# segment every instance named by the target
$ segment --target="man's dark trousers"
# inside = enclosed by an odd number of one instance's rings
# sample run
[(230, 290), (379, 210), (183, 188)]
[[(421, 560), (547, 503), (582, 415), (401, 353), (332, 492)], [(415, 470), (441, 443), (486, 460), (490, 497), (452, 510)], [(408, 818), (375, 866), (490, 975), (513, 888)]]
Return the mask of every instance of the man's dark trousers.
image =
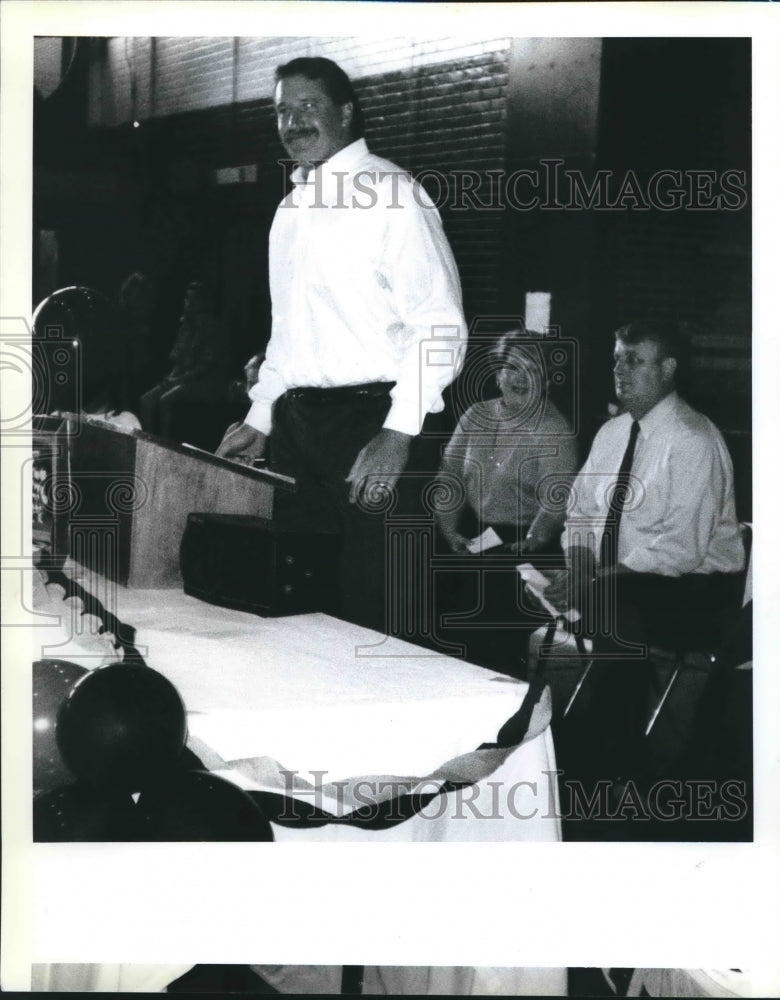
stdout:
[(381, 429), (391, 404), (389, 392), (393, 383), (375, 383), (367, 386), (324, 389), (292, 389), (275, 402), (269, 446), (271, 469), (295, 477), (299, 488), (295, 494), (277, 493), (274, 520), (284, 526), (301, 530), (340, 532), (342, 539), (338, 572), (338, 605), (334, 610), (344, 619), (380, 631), (385, 631), (386, 518), (386, 506), (381, 503), (372, 505), (365, 499), (353, 504), (349, 502), (350, 484), (345, 481), (359, 452)]
[(723, 637), (722, 632), (740, 606), (742, 574), (692, 574), (678, 577), (626, 572), (595, 583), (588, 603), (592, 614), (579, 627), (593, 638), (595, 659), (591, 684), (587, 725), (589, 744), (605, 773), (628, 775), (633, 771), (648, 778), (673, 777), (666, 771), (681, 764), (702, 691), (682, 687), (676, 696), (679, 718), (687, 723), (672, 743), (648, 742), (643, 736), (651, 706), (658, 701), (666, 677), (650, 658), (648, 649), (655, 647), (671, 651), (716, 649)]

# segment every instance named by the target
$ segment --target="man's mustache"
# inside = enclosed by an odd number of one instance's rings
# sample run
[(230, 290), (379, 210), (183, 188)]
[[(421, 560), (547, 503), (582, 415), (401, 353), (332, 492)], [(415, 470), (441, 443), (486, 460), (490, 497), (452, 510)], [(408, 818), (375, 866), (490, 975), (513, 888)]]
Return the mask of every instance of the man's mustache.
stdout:
[(312, 137), (318, 134), (316, 129), (308, 128), (310, 129), (294, 129), (288, 130), (283, 133), (283, 140), (294, 140), (296, 139)]

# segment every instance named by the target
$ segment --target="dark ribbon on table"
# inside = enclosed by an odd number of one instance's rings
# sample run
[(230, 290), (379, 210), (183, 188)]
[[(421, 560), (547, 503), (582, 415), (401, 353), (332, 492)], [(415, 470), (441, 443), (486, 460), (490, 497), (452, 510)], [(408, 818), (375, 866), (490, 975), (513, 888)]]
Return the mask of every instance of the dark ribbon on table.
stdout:
[(99, 633), (109, 632), (115, 637), (114, 647), (122, 650), (123, 662), (145, 665), (145, 661), (135, 646), (136, 631), (134, 627), (122, 622), (101, 603), (97, 598), (78, 583), (67, 576), (57, 564), (54, 569), (47, 565), (47, 553), (44, 553), (36, 567), (46, 575), (46, 585), (55, 584), (62, 586), (65, 592), (62, 600), (74, 597), (81, 599), (83, 606), (82, 615), (88, 614), (99, 619), (101, 623)]
[(375, 831), (389, 829), (412, 818), (442, 793), (453, 791), (469, 786), (467, 781), (458, 783), (445, 781), (438, 790), (421, 794), (408, 794), (359, 808), (345, 815), (335, 815), (306, 802), (274, 792), (250, 790), (248, 794), (258, 806), (268, 820), (281, 826), (303, 829), (311, 829), (333, 824), (359, 827), (366, 830)]
[[(333, 814), (299, 798), (279, 792), (252, 790), (246, 791), (268, 820), (282, 826), (310, 829), (332, 824), (351, 826), (373, 831), (389, 829), (414, 817), (440, 795), (469, 787), (480, 778), (459, 781), (446, 777), (434, 791), (401, 794), (362, 806), (343, 815)], [(475, 754), (482, 763), (480, 770), (490, 774), (525, 739), (545, 687), (544, 681), (534, 677), (518, 710), (503, 724), (494, 743), (483, 743), (475, 751), (445, 764), (441, 770), (458, 770), (458, 760), (474, 764)], [(64, 599), (75, 596), (82, 600), (85, 613), (101, 619), (102, 631), (109, 630), (115, 637), (117, 647), (123, 650), (124, 662), (145, 663), (134, 644), (137, 630), (118, 619), (92, 594), (67, 576), (60, 568), (49, 569), (43, 559), (37, 567), (47, 574), (46, 584), (60, 584), (65, 590)], [(182, 764), (186, 769), (209, 771), (208, 766), (187, 746), (182, 757)], [(438, 780), (435, 774), (406, 781), (418, 784), (427, 780)]]
[[(336, 815), (300, 799), (277, 792), (252, 790), (248, 793), (269, 820), (282, 826), (308, 829), (333, 824), (343, 825), (376, 831), (391, 828), (414, 817), (440, 795), (469, 787), (479, 779), (459, 781), (446, 778), (435, 791), (401, 794), (386, 800), (368, 804), (343, 815)], [(533, 678), (519, 708), (501, 727), (495, 743), (483, 743), (470, 757), (477, 754), (484, 759), (484, 770), (486, 774), (494, 771), (527, 736), (534, 710), (538, 704), (545, 687), (544, 679)], [(421, 777), (417, 783), (427, 780)]]

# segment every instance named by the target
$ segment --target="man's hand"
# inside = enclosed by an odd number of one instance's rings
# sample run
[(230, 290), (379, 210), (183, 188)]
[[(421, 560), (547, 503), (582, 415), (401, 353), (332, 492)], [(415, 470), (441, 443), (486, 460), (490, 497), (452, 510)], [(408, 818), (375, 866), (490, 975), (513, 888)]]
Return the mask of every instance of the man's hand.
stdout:
[(570, 571), (567, 569), (559, 569), (546, 572), (545, 575), (550, 581), (549, 585), (544, 591), (545, 598), (557, 609), (562, 612), (570, 609)]
[(596, 573), (594, 555), (591, 549), (582, 546), (570, 548), (567, 553), (568, 569), (555, 574), (555, 586), (546, 591), (546, 595), (551, 602), (562, 610), (575, 609), (583, 613), (589, 598)]
[[(527, 582), (525, 589), (524, 598), (529, 608), (545, 614), (550, 614), (549, 610), (538, 595), (540, 592), (553, 607), (561, 613), (567, 610), (568, 602), (566, 598), (568, 574), (568, 570), (552, 570), (544, 573), (545, 578), (549, 581), (549, 585), (542, 591), (538, 591)], [(556, 600), (556, 596), (559, 592), (560, 580), (561, 576), (563, 580), (563, 592), (564, 596), (561, 601)]]
[[(550, 583), (543, 591), (545, 599), (561, 613), (576, 609), (582, 613), (587, 601), (594, 577), (595, 565), (593, 554), (590, 549), (583, 547), (569, 549), (567, 556), (568, 568), (548, 571), (544, 574)], [(543, 610), (543, 606), (531, 590), (526, 590), (528, 599), (535, 606)]]
[(376, 488), (390, 492), (394, 489), (399, 476), (404, 469), (408, 460), (411, 436), (394, 430), (383, 428), (362, 448), (345, 480), (351, 484), (349, 499), (351, 503), (355, 503), (362, 492), (366, 490), (372, 491)]
[(250, 464), (255, 460), (263, 457), (267, 444), (267, 435), (253, 428), (247, 424), (243, 423), (226, 433), (215, 453), (218, 456), (232, 459), (243, 464)]
[(447, 533), (443, 533), (445, 539), (451, 550), (455, 553), (470, 553), (469, 544), (470, 539), (456, 531)]
[(536, 550), (536, 548), (526, 535), (526, 538), (518, 541), (507, 543), (502, 547), (502, 551), (510, 555), (514, 555), (522, 557), (533, 554)]
[(552, 512), (541, 509), (534, 519), (522, 544), (522, 552), (528, 554), (535, 553), (560, 537), (565, 521), (565, 512)]

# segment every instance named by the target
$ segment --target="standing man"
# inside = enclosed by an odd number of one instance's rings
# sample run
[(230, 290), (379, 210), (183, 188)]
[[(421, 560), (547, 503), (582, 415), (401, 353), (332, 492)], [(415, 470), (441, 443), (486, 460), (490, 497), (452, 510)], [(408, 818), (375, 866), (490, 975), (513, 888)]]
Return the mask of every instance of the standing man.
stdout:
[(676, 392), (676, 377), (686, 348), (675, 328), (649, 322), (636, 322), (616, 330), (614, 358), (615, 393), (624, 413), (608, 421), (596, 436), (589, 455), (572, 488), (573, 502), (562, 537), (569, 570), (556, 572), (545, 594), (556, 607), (575, 606), (582, 612), (584, 631), (593, 636), (599, 682), (596, 694), (604, 724), (589, 726), (593, 740), (606, 733), (612, 741), (609, 750), (615, 770), (624, 775), (639, 751), (644, 726), (649, 675), (645, 645), (676, 648), (717, 641), (717, 628), (741, 602), (741, 574), (746, 557), (735, 512), (732, 463), (720, 432), (708, 418), (691, 408)]
[(337, 64), (323, 58), (298, 58), (276, 70), (275, 106), (280, 139), (296, 165), (292, 191), (279, 205), (270, 231), (269, 250), (272, 332), (245, 423), (224, 438), (216, 454), (247, 460), (263, 457), (268, 446), (271, 468), (297, 478), (299, 489), (289, 508), (280, 496), (278, 519), (300, 527), (340, 529), (343, 539), (340, 579), (340, 613), (349, 620), (384, 631), (385, 619), (385, 502), (407, 464), (412, 440), (421, 430), (426, 414), (443, 410), (442, 391), (460, 371), (466, 336), (457, 269), (436, 208), (423, 190), (395, 165), (368, 152), (360, 107), (350, 80)]

